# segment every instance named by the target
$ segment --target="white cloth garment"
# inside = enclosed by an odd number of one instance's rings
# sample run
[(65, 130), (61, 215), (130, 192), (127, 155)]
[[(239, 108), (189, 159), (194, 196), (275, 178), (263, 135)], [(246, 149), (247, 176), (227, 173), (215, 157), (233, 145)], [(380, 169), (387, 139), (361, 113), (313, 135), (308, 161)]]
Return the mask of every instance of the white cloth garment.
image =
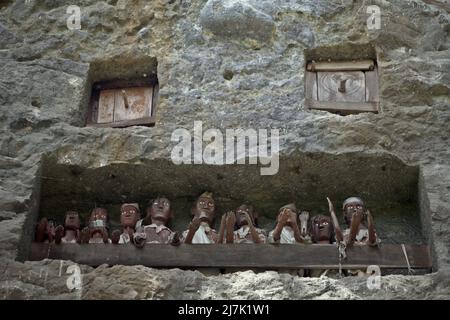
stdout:
[(120, 235), (120, 238), (118, 243), (121, 244), (125, 244), (130, 243), (131, 240), (129, 234), (126, 232), (125, 232)]
[[(192, 244), (211, 244), (215, 242), (207, 236), (212, 231), (208, 224), (204, 222), (202, 222), (194, 235), (192, 240)], [(187, 230), (183, 232), (183, 239), (185, 239), (189, 231), (190, 230)]]
[(207, 233), (209, 233), (211, 229), (210, 228), (208, 224), (204, 223), (202, 223), (199, 228), (194, 235), (192, 242), (194, 244), (209, 244), (214, 242), (208, 237)]
[(240, 239), (245, 239), (247, 235), (248, 235), (250, 231), (250, 227), (245, 225), (246, 226), (243, 226), (239, 229), (235, 231), (234, 232), (236, 236)]
[[(247, 236), (249, 235), (250, 231), (250, 227), (246, 225), (244, 225), (239, 229), (235, 231), (234, 232), (234, 243), (254, 243), (253, 239), (248, 239)], [(265, 235), (263, 230), (256, 228), (255, 228), (258, 235), (262, 242), (264, 243), (266, 239)]]
[(288, 226), (284, 226), (280, 235), (280, 239), (277, 241), (274, 240), (273, 235), (273, 234), (275, 230), (272, 230), (269, 234), (269, 241), (270, 243), (274, 243), (291, 244), (296, 243), (295, 237), (294, 236), (294, 232), (292, 228)]
[(156, 229), (156, 233), (159, 234), (161, 231), (166, 229), (170, 231), (171, 230), (167, 227), (163, 225), (150, 224), (152, 225), (147, 225), (143, 226), (143, 228), (144, 232), (147, 228), (154, 228)]
[(66, 237), (62, 237), (64, 238), (61, 238), (61, 243), (77, 243), (77, 240), (75, 239), (69, 240), (68, 241)]
[[(143, 239), (146, 239), (146, 243), (158, 243), (156, 244), (165, 243), (171, 243), (175, 233), (170, 230), (167, 226), (154, 224), (146, 225), (142, 225), (142, 220), (140, 220), (136, 225), (136, 232), (133, 237), (136, 239), (137, 235), (138, 236)], [(159, 240), (153, 240), (151, 241), (147, 240), (147, 235), (146, 230), (149, 229), (155, 229), (155, 233), (158, 234), (162, 231), (167, 229), (170, 233), (169, 237), (168, 237), (167, 241), (162, 242)]]
[(139, 219), (141, 220), (138, 220), (135, 226), (135, 230), (137, 230), (139, 226), (140, 227), (141, 227), (144, 219)]

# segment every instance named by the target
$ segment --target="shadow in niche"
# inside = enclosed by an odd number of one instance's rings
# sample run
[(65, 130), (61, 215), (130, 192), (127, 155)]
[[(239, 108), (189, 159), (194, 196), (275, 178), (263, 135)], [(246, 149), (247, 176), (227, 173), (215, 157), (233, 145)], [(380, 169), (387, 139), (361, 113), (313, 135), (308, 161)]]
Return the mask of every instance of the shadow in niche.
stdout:
[(110, 213), (112, 230), (119, 226), (119, 206), (125, 202), (139, 202), (142, 213), (146, 209), (148, 201), (159, 195), (165, 195), (171, 200), (176, 213), (171, 228), (180, 231), (185, 230), (190, 220), (190, 208), (197, 196), (206, 190), (213, 192), (217, 207), (216, 224), (217, 230), (221, 214), (244, 203), (254, 204), (260, 216), (260, 227), (270, 230), (274, 228), (276, 214), (281, 206), (294, 201), (299, 209), (310, 211), (311, 215), (322, 213), (329, 216), (326, 195), (332, 199), (339, 216), (341, 205), (344, 199), (352, 195), (362, 197), (374, 216), (378, 234), (384, 243), (398, 243), (421, 244), (426, 242), (423, 236), (418, 201), (418, 167), (407, 165), (397, 158), (387, 154), (352, 154), (298, 153), (280, 158), (280, 168), (278, 174), (271, 176), (260, 176), (260, 165), (228, 165), (224, 166), (204, 165), (175, 165), (169, 160), (161, 159), (145, 161), (139, 164), (119, 163), (97, 168), (87, 168), (59, 163), (55, 154), (44, 156), (42, 162), (38, 199), (26, 223), (32, 225), (23, 236), (23, 245), (19, 259), (25, 260), (29, 255), (29, 247), (34, 236), (31, 230), (40, 217), (47, 217), (62, 223), (66, 210), (78, 210), (84, 222), (94, 206), (106, 207)]

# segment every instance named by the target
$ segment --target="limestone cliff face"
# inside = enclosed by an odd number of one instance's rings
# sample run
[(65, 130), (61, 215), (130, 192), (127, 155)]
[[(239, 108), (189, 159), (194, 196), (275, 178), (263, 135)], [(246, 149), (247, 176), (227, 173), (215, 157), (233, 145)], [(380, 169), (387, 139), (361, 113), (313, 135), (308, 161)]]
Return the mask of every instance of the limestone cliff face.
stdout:
[[(193, 298), (369, 298), (382, 299), (405, 298), (448, 298), (450, 294), (447, 274), (450, 270), (450, 98), (450, 18), (447, 1), (430, 1), (272, 0), (231, 0), (77, 1), (82, 13), (81, 30), (68, 30), (67, 24), (69, 0), (2, 1), (0, 10), (0, 297), (5, 298), (128, 298), (132, 299)], [(31, 204), (30, 200), (43, 155), (51, 155), (55, 163), (94, 169), (118, 163), (138, 164), (153, 160), (168, 160), (172, 149), (171, 132), (180, 127), (191, 129), (194, 120), (203, 121), (205, 128), (280, 128), (282, 156), (310, 153), (337, 155), (346, 154), (395, 156), (410, 165), (419, 167), (420, 210), (433, 251), (438, 273), (418, 277), (395, 276), (383, 277), (381, 290), (369, 291), (363, 279), (303, 279), (273, 272), (257, 273), (248, 272), (207, 277), (198, 272), (121, 266), (93, 268), (83, 266), (83, 290), (75, 293), (68, 291), (64, 276), (26, 277), (30, 270), (38, 274), (42, 268), (58, 275), (60, 263), (56, 261), (16, 263), (22, 230), (29, 230)], [(381, 112), (377, 114), (366, 113), (344, 117), (326, 112), (306, 109), (304, 105), (304, 68), (307, 57), (351, 59), (376, 55), (380, 71)], [(156, 126), (118, 129), (84, 127), (87, 102), (93, 81), (136, 76), (145, 73), (158, 73), (159, 96)], [(382, 15), (381, 30), (368, 31), (366, 7), (371, 4), (379, 5)]]

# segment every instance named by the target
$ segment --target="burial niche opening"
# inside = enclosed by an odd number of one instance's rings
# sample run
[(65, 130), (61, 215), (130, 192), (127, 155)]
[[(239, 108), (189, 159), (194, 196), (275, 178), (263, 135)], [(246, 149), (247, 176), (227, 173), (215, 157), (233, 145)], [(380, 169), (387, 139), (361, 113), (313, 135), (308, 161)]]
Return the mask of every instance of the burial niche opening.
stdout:
[(346, 42), (330, 46), (321, 46), (304, 50), (306, 64), (305, 67), (305, 106), (310, 109), (324, 110), (330, 112), (342, 115), (356, 114), (365, 112), (378, 113), (380, 109), (379, 88), (378, 84), (379, 72), (377, 61), (377, 49), (372, 43), (363, 43), (359, 44)]
[(157, 80), (149, 81), (138, 80), (136, 81), (111, 81), (95, 83), (93, 87), (88, 122), (88, 126), (107, 127), (124, 127), (136, 125), (153, 125), (155, 122), (155, 96)]
[[(253, 205), (259, 214), (259, 227), (269, 232), (274, 229), (279, 209), (285, 204), (294, 202), (299, 209), (309, 211), (311, 217), (320, 214), (329, 216), (327, 196), (333, 201), (341, 226), (343, 226), (342, 203), (347, 197), (356, 196), (363, 198), (374, 218), (377, 234), (382, 242), (380, 247), (356, 246), (347, 250), (347, 258), (342, 261), (342, 267), (349, 269), (366, 269), (368, 265), (379, 265), (382, 270), (407, 270), (408, 264), (411, 268), (427, 272), (432, 266), (427, 240), (422, 234), (422, 225), (418, 200), (418, 168), (406, 165), (397, 158), (386, 154), (363, 155), (359, 154), (307, 154), (302, 153), (280, 158), (280, 169), (277, 175), (261, 177), (259, 166), (233, 165), (226, 166), (204, 165), (175, 165), (169, 160), (148, 160), (139, 164), (122, 163), (96, 168), (87, 168), (59, 163), (55, 156), (44, 157), (42, 163), (40, 203), (33, 224), (44, 216), (61, 225), (68, 210), (78, 210), (82, 224), (86, 224), (90, 213), (94, 207), (104, 207), (110, 214), (110, 232), (120, 227), (120, 208), (123, 203), (138, 203), (142, 213), (146, 211), (150, 200), (162, 194), (169, 199), (175, 212), (170, 228), (175, 231), (185, 232), (191, 219), (190, 209), (197, 197), (205, 191), (212, 192), (215, 202), (215, 221), (212, 227), (218, 231), (222, 214), (237, 208), (243, 203)], [(30, 250), (25, 259), (40, 260), (45, 258), (62, 259), (95, 266), (102, 264), (142, 265), (165, 268), (236, 268), (253, 269), (328, 268), (337, 269), (339, 265), (339, 256), (336, 244), (310, 244), (300, 245), (278, 244), (223, 244), (195, 245), (183, 244), (176, 246), (161, 244), (147, 244), (142, 250), (130, 244), (121, 245), (107, 244), (57, 244), (32, 243), (35, 236), (30, 234), (27, 240)]]
[(86, 126), (105, 127), (125, 127), (137, 125), (152, 126), (155, 122), (155, 114), (159, 88), (156, 69), (157, 65), (156, 59), (151, 57), (139, 57), (132, 59), (125, 57), (120, 57), (112, 60), (96, 62), (91, 63), (89, 79), (89, 84), (90, 96), (86, 119)]
[(305, 91), (306, 105), (311, 109), (324, 110), (344, 115), (365, 112), (369, 112), (378, 113), (379, 107), (378, 78), (377, 66), (375, 60), (369, 60), (325, 62), (317, 62), (313, 60), (307, 63), (305, 74)]

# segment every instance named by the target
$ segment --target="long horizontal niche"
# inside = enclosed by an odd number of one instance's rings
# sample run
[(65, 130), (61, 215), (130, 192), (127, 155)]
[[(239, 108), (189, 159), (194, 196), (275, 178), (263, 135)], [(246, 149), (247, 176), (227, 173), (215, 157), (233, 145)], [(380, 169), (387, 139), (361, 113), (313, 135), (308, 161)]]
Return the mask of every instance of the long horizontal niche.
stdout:
[[(334, 245), (245, 244), (185, 245), (176, 246), (157, 244), (147, 244), (142, 250), (131, 245), (97, 244), (82, 245), (74, 244), (64, 244), (32, 243), (30, 261), (39, 261), (44, 259), (67, 260), (95, 267), (102, 264), (117, 265), (143, 265), (148, 267), (171, 268), (201, 268), (205, 267), (220, 268), (290, 269), (294, 268), (323, 269), (339, 269), (338, 248)], [(355, 246), (346, 249), (347, 258), (342, 261), (342, 268), (349, 269), (355, 269), (366, 268), (370, 265), (376, 265), (383, 269), (408, 269), (408, 261), (411, 269), (431, 269), (432, 264), (428, 245), (404, 245), (408, 260), (407, 261), (402, 245), (392, 244), (386, 244), (379, 247)]]

